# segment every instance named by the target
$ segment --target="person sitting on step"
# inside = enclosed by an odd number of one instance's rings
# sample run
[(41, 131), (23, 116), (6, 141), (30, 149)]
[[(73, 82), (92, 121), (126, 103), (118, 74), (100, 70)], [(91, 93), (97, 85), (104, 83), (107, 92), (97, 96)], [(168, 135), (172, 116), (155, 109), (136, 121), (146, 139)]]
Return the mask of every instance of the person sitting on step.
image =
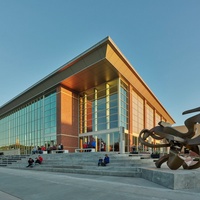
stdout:
[(102, 158), (100, 157), (98, 161), (98, 166), (105, 166)]
[(110, 161), (108, 154), (105, 154), (104, 163), (105, 165), (109, 163)]
[(39, 155), (36, 159), (35, 163), (41, 164), (43, 160), (42, 156)]
[(28, 166), (25, 167), (33, 167), (34, 160), (31, 158), (29, 158), (28, 161)]

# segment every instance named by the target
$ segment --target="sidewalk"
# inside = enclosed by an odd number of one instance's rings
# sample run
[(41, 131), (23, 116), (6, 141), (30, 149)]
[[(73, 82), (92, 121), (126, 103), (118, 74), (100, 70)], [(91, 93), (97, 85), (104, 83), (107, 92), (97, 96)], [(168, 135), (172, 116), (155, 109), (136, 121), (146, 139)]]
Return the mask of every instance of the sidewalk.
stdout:
[(104, 199), (111, 200), (147, 200), (152, 199), (156, 200), (160, 199), (165, 200), (176, 200), (181, 198), (181, 200), (196, 199), (200, 199), (200, 191), (172, 190), (140, 178), (124, 177), (119, 177), (95, 175), (71, 174), (36, 171), (32, 170), (20, 170), (16, 169), (0, 168), (0, 175), (1, 179), (0, 184), (0, 199), (5, 200), (36, 200), (40, 199), (45, 200), (64, 200), (68, 199), (73, 200), (79, 200), (83, 199), (92, 200), (100, 200)]
[(20, 200), (20, 199), (11, 195), (0, 191), (0, 199), (5, 200)]

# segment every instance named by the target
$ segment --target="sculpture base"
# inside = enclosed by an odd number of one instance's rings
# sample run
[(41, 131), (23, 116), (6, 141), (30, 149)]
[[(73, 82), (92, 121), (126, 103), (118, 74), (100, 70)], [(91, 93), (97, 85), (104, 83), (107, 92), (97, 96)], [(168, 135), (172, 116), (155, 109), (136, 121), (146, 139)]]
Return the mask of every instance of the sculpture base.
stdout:
[(200, 189), (200, 169), (186, 170), (182, 169), (174, 170), (168, 169), (167, 167), (165, 168), (142, 168), (142, 178), (146, 179), (155, 183), (171, 189), (177, 190), (182, 189)]

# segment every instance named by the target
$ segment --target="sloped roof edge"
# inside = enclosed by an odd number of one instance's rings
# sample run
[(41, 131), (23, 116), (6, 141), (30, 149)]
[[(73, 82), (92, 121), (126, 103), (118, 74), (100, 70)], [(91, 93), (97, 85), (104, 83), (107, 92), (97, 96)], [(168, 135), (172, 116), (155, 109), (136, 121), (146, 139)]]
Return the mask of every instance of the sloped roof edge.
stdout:
[(0, 109), (16, 99), (20, 96), (27, 92), (36, 86), (44, 81), (57, 73), (61, 70), (65, 68), (70, 64), (74, 62), (93, 50), (111, 39), (108, 35), (107, 37), (106, 37), (91, 47), (80, 54), (58, 68), (51, 73), (46, 76), (29, 87), (22, 92), (20, 93), (16, 96), (11, 99), (1, 106), (0, 105)]

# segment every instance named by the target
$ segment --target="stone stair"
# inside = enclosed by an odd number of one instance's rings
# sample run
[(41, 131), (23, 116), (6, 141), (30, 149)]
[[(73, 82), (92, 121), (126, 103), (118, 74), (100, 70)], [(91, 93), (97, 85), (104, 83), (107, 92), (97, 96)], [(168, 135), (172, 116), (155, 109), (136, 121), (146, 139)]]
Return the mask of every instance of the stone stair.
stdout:
[(10, 164), (6, 167), (13, 168), (24, 169), (31, 170), (46, 171), (66, 173), (77, 173), (81, 174), (102, 175), (112, 176), (135, 177), (141, 177), (141, 167), (151, 166), (155, 166), (153, 160), (149, 158), (147, 159), (140, 159), (145, 157), (139, 154), (132, 156), (128, 154), (109, 153), (110, 163), (106, 166), (97, 166), (98, 161), (99, 157), (104, 157), (105, 153), (93, 152), (85, 152), (83, 153), (67, 153), (47, 154), (43, 154), (42, 156), (44, 160), (41, 165), (37, 164), (32, 168), (26, 168), (28, 157), (32, 157), (34, 160), (36, 156), (37, 158), (37, 154), (24, 156), (25, 157)]
[(3, 156), (4, 155), (0, 156), (0, 167), (5, 167), (13, 164), (19, 162), (17, 161), (21, 161), (23, 159), (27, 159), (27, 156), (29, 155), (15, 155)]

